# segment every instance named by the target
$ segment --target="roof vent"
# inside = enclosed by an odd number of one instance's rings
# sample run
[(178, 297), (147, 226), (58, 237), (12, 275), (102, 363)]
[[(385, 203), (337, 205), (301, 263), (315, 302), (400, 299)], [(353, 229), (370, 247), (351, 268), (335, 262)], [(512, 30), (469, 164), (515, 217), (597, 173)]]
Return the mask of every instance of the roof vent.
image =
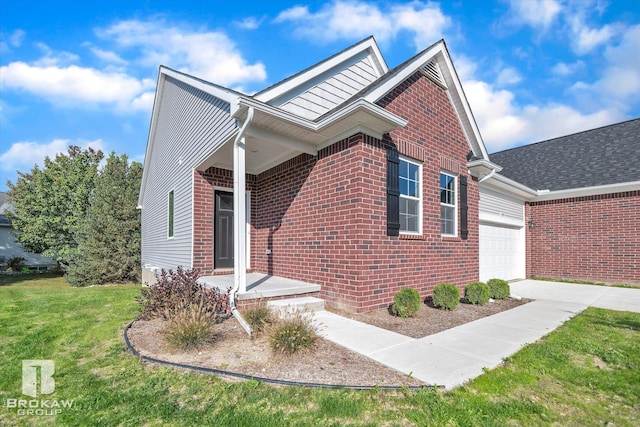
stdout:
[(432, 60), (422, 67), (421, 70), (426, 76), (443, 87), (445, 88), (447, 87), (443, 77), (442, 76), (440, 69), (436, 61)]

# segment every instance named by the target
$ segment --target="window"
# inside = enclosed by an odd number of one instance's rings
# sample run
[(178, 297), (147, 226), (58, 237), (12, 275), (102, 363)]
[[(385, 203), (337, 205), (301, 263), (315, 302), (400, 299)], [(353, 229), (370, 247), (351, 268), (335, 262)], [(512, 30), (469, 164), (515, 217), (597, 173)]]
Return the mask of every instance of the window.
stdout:
[(456, 179), (454, 176), (440, 172), (440, 195), (441, 217), (441, 234), (455, 236), (456, 234)]
[(399, 165), (399, 193), (400, 191), (399, 208), (400, 231), (406, 233), (421, 233), (421, 219), (422, 215), (421, 202), (421, 189), (422, 165), (402, 158), (400, 158)]
[(171, 190), (168, 194), (168, 238), (173, 238), (174, 236), (174, 190)]

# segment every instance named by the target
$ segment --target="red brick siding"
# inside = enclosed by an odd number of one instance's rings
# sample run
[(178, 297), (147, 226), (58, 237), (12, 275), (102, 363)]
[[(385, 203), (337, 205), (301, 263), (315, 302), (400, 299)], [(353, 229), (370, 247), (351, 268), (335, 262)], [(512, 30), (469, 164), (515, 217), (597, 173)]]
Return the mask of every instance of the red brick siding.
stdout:
[(531, 276), (594, 281), (640, 283), (640, 191), (628, 192), (531, 203), (527, 206), (527, 220), (533, 221), (533, 227), (527, 230), (527, 275)]
[[(252, 269), (257, 271), (321, 284), (321, 295), (328, 303), (361, 311), (389, 306), (396, 291), (405, 286), (414, 287), (426, 298), (437, 283), (450, 282), (462, 286), (478, 279), (478, 185), (476, 180), (468, 179), (468, 240), (440, 236), (439, 173), (445, 171), (458, 175), (467, 175), (466, 158), (469, 147), (445, 90), (417, 72), (382, 99), (378, 104), (409, 121), (407, 127), (395, 131), (381, 140), (358, 134), (323, 149), (317, 156), (301, 155), (255, 177), (252, 198)], [(401, 154), (423, 163), (423, 232), (421, 236), (386, 236), (386, 148), (394, 146)], [(212, 218), (204, 202), (196, 211), (197, 221), (194, 256), (204, 268), (211, 268), (206, 253), (212, 246)], [(210, 212), (214, 211), (212, 185), (222, 181), (226, 184), (230, 172), (214, 174), (210, 169), (206, 174), (196, 173), (196, 196), (209, 198)]]

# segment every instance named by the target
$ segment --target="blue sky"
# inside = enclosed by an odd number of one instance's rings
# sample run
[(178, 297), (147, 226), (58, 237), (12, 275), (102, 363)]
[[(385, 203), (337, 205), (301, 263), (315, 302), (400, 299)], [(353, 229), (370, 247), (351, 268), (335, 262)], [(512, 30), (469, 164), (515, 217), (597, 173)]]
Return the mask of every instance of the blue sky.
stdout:
[(640, 117), (640, 2), (632, 0), (600, 1), (592, 0), (450, 1), (446, 2), (337, 0), (333, 1), (117, 1), (48, 1), (0, 0), (0, 190), (6, 190), (6, 180), (16, 181), (16, 170), (27, 172), (47, 156), (53, 157), (71, 144), (127, 154), (131, 159), (143, 161), (158, 68), (162, 64), (246, 93), (259, 91), (373, 34), (390, 68), (395, 66), (444, 37), (489, 153), (628, 119)]

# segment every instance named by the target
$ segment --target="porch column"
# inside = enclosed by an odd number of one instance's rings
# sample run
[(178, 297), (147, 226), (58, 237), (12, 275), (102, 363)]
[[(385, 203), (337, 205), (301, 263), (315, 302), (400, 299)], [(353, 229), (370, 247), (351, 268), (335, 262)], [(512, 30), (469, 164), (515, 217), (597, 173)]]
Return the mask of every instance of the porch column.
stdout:
[(234, 164), (233, 168), (234, 182), (233, 186), (234, 208), (234, 284), (240, 293), (246, 292), (246, 189), (246, 181), (245, 146), (246, 138), (242, 137), (240, 141), (234, 145), (233, 158)]

